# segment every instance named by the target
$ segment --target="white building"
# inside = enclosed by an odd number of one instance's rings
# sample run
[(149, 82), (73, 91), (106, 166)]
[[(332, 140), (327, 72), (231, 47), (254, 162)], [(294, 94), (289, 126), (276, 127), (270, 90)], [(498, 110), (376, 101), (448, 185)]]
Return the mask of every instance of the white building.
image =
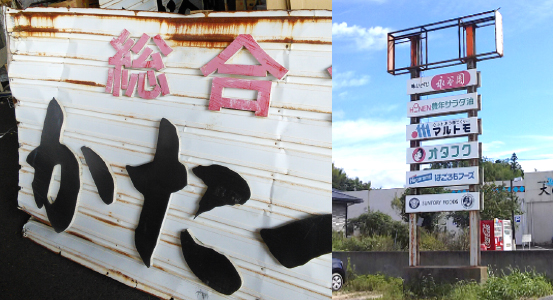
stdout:
[[(514, 194), (518, 197), (521, 202), (522, 215), (515, 218), (516, 230), (515, 232), (516, 244), (521, 246), (521, 239), (523, 234), (531, 234), (533, 244), (546, 245), (552, 245), (553, 233), (553, 171), (544, 171), (542, 172), (531, 172), (525, 173), (525, 179), (513, 180), (512, 185)], [(355, 218), (370, 210), (383, 212), (389, 215), (395, 220), (401, 220), (401, 217), (391, 206), (393, 199), (401, 196), (406, 188), (396, 188), (392, 189), (378, 189), (344, 192), (342, 193), (363, 199), (362, 203), (352, 205), (347, 208), (348, 219)], [(450, 219), (441, 221), (448, 231), (457, 230), (457, 228)], [(452, 192), (462, 192), (467, 191), (467, 186), (451, 187)], [(510, 190), (510, 181), (495, 182), (496, 185), (504, 185), (506, 190)]]

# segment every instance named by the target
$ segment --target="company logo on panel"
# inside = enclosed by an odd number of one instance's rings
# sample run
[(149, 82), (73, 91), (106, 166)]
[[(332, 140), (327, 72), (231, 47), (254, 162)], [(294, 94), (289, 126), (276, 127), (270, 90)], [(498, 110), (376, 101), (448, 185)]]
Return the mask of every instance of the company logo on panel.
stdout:
[(412, 154), (412, 158), (414, 161), (418, 163), (424, 161), (425, 157), (426, 157), (426, 153), (424, 148), (419, 147), (415, 149), (414, 150)]
[(411, 134), (412, 138), (415, 139), (422, 138), (426, 138), (431, 137), (431, 133), (429, 124), (418, 124), (416, 128)]
[(411, 209), (417, 209), (419, 207), (420, 203), (419, 199), (417, 198), (411, 198), (409, 201), (409, 205)]
[(472, 207), (475, 201), (474, 202), (474, 198), (471, 194), (467, 194), (462, 197), (462, 206), (466, 209), (468, 209)]
[(474, 117), (469, 118), (459, 119), (440, 121), (436, 121), (427, 123), (411, 124), (406, 126), (406, 136), (407, 140), (416, 140), (429, 139), (453, 137), (468, 135), (474, 133), (480, 134), (480, 127), (478, 118)]

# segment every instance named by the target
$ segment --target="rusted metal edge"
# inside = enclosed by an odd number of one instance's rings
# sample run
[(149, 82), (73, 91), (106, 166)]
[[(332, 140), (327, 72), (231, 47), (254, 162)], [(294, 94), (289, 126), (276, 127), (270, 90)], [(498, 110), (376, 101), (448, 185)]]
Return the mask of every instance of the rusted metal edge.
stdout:
[[(82, 265), (99, 273), (107, 276), (131, 287), (135, 288), (157, 297), (165, 299), (172, 299), (171, 295), (165, 293), (143, 283), (141, 283), (120, 271), (112, 268), (107, 268), (95, 263), (84, 257), (43, 240), (32, 233), (25, 230), (26, 223), (24, 226), (24, 237), (28, 238), (35, 243), (55, 253), (57, 253), (64, 257)], [(30, 220), (29, 222), (34, 222), (34, 220)], [(89, 242), (85, 240), (85, 242), (91, 243)]]
[[(29, 25), (14, 25), (9, 32), (26, 33), (72, 33), (111, 36), (110, 34), (87, 32), (71, 29), (61, 29), (53, 27), (57, 18), (66, 17), (89, 17), (101, 19), (121, 19), (130, 21), (149, 22), (157, 22), (168, 31), (181, 32), (173, 34), (161, 34), (164, 38), (177, 42), (187, 42), (192, 43), (196, 42), (209, 43), (231, 43), (236, 37), (236, 33), (222, 34), (213, 32), (222, 32), (243, 27), (247, 31), (251, 31), (258, 23), (279, 23), (283, 26), (292, 27), (298, 24), (320, 22), (332, 22), (332, 17), (318, 16), (280, 16), (270, 17), (266, 16), (232, 17), (197, 17), (169, 18), (165, 17), (116, 15), (64, 12), (24, 11), (19, 11), (15, 13), (6, 13), (6, 17), (12, 17), (15, 24), (37, 24), (32, 20), (40, 20), (41, 24), (49, 24), (45, 26)], [(257, 42), (318, 44), (331, 45), (332, 41), (325, 41), (313, 39), (295, 39), (291, 37), (283, 38), (270, 38), (258, 39)]]
[[(30, 232), (25, 229), (26, 223), (24, 229), (24, 237), (28, 238), (32, 241), (42, 246), (51, 251), (59, 254), (65, 257), (95, 271), (125, 284), (131, 287), (136, 288), (155, 296), (169, 299), (175, 297), (153, 288), (143, 283), (140, 283), (136, 280), (122, 272), (113, 268), (101, 266), (86, 258), (54, 244), (43, 240), (39, 237)], [(90, 243), (136, 260), (136, 258), (131, 257), (126, 253), (112, 248), (97, 244), (90, 239), (78, 233), (71, 231), (67, 231), (67, 233), (78, 238), (83, 240), (83, 242)], [(251, 268), (240, 266), (238, 267), (255, 274), (302, 289), (306, 289), (306, 287), (289, 282), (284, 281), (276, 277), (262, 273)], [(161, 266), (154, 265), (154, 267), (164, 272), (180, 278), (190, 280), (190, 278), (183, 278), (183, 276), (167, 269)], [(323, 296), (329, 296), (328, 294), (315, 291), (316, 290), (308, 290), (313, 293)], [(32, 218), (29, 222), (35, 222), (41, 224), (43, 220)], [(49, 225), (43, 224), (44, 227)], [(317, 283), (313, 283), (314, 285), (318, 285)], [(40, 220), (41, 222), (36, 222)]]

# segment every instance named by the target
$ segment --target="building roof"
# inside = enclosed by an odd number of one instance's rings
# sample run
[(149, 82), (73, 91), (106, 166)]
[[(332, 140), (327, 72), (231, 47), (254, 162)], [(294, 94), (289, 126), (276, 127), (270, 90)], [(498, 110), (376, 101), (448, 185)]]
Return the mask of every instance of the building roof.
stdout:
[(345, 194), (341, 191), (336, 189), (332, 189), (332, 201), (335, 202), (345, 203), (349, 204), (362, 203), (363, 199)]

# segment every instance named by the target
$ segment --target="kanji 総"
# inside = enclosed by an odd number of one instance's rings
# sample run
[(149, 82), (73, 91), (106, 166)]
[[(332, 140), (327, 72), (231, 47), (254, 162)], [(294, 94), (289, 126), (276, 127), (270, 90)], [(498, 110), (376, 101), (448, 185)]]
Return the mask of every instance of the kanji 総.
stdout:
[[(138, 82), (137, 92), (140, 98), (147, 99), (153, 99), (157, 97), (161, 94), (164, 96), (170, 94), (167, 78), (163, 73), (156, 76), (154, 70), (138, 73), (133, 73), (129, 75), (128, 68), (154, 69), (159, 71), (165, 68), (162, 58), (162, 53), (165, 57), (173, 51), (167, 44), (160, 35), (156, 35), (153, 40), (161, 52), (155, 52), (149, 47), (143, 47), (150, 41), (150, 36), (143, 34), (137, 42), (129, 38), (130, 32), (124, 29), (120, 36), (113, 39), (110, 43), (115, 50), (117, 51), (115, 55), (109, 58), (108, 63), (116, 67), (108, 69), (108, 78), (105, 91), (119, 98), (121, 90), (126, 90), (125, 95), (129, 97), (133, 96), (136, 87)], [(134, 61), (132, 58), (131, 52), (138, 54), (143, 51)], [(148, 83), (153, 89), (147, 90), (145, 86), (148, 77)], [(151, 58), (151, 60), (146, 59)]]

